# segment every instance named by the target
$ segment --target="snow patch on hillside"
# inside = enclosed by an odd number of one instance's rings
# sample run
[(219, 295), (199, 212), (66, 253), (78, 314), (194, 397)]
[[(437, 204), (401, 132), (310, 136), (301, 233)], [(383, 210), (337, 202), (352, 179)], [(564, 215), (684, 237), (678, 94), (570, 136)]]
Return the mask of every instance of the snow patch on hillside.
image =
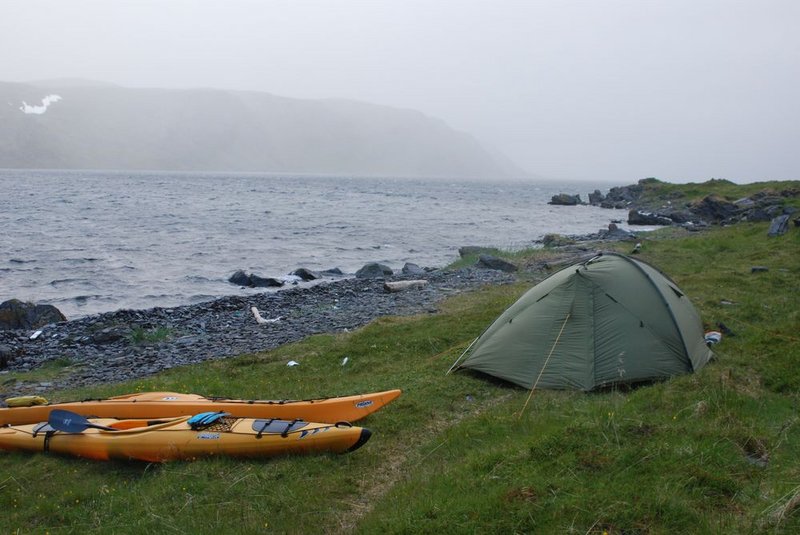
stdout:
[(30, 105), (23, 101), (22, 103), (23, 105), (19, 108), (23, 113), (28, 114), (44, 114), (52, 103), (60, 101), (62, 97), (58, 95), (48, 95), (42, 99), (42, 105)]

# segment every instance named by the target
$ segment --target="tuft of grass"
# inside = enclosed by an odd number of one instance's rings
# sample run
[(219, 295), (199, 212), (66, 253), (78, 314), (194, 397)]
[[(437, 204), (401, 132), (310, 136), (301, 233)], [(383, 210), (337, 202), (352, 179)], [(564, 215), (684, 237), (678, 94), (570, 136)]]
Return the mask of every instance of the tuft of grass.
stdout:
[(490, 247), (486, 247), (477, 252), (463, 255), (459, 259), (447, 266), (448, 269), (461, 269), (475, 265), (478, 261), (481, 255), (490, 255), (499, 257), (508, 258), (516, 253), (511, 250), (502, 249)]
[[(452, 270), (473, 266), (477, 263), (481, 254), (487, 254), (507, 260), (515, 264), (522, 269), (526, 269), (530, 266), (547, 264), (552, 261), (558, 262), (566, 256), (564, 252), (557, 247), (531, 247), (519, 249), (484, 249), (480, 254), (469, 254), (462, 257), (446, 267)], [(518, 273), (520, 279), (526, 279), (529, 274), (524, 271)]]
[(173, 334), (173, 330), (165, 327), (159, 327), (148, 329), (137, 326), (131, 330), (131, 334), (129, 335), (129, 339), (132, 344), (148, 344), (157, 343), (168, 339)]

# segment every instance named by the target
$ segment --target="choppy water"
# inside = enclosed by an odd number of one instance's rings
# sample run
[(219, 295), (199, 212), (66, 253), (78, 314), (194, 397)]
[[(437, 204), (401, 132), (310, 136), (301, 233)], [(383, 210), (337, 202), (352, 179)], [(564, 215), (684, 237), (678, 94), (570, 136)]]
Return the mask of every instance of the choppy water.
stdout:
[(336, 267), (352, 273), (368, 261), (379, 261), (399, 270), (405, 262), (440, 267), (458, 259), (458, 247), (465, 245), (492, 245), (508, 248), (523, 248), (550, 231), (566, 234), (595, 232), (622, 214), (589, 206), (563, 207), (546, 205), (552, 195), (563, 191), (585, 195), (596, 188), (607, 191), (609, 184), (440, 181), (234, 174), (1, 170), (0, 179), (0, 301), (14, 298), (55, 305), (70, 318), (123, 308), (144, 308), (194, 303), (219, 296), (256, 291), (237, 288), (226, 280), (237, 269), (277, 278), (299, 267), (320, 270)]

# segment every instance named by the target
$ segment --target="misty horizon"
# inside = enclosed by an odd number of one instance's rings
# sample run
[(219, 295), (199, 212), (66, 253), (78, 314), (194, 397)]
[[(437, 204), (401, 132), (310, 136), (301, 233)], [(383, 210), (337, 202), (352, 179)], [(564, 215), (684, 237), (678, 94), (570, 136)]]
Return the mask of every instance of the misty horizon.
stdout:
[(477, 139), (486, 148), (506, 156), (527, 174), (550, 180), (595, 180), (625, 184), (650, 176), (673, 182), (701, 182), (713, 178), (743, 182), (797, 179), (799, 166), (800, 108), (793, 91), (800, 79), (800, 38), (793, 29), (800, 20), (800, 5), (790, 1), (728, 2), (719, 0), (662, 2), (449, 2), (227, 2), (223, 6), (190, 1), (113, 3), (86, 0), (63, 4), (53, 1), (25, 2), (13, 0), (4, 4), (5, 15), (0, 22), (0, 47), (20, 52), (0, 57), (1, 81), (23, 83), (72, 78), (94, 80), (131, 88), (208, 89), (251, 91), (304, 100), (347, 100), (421, 112)]

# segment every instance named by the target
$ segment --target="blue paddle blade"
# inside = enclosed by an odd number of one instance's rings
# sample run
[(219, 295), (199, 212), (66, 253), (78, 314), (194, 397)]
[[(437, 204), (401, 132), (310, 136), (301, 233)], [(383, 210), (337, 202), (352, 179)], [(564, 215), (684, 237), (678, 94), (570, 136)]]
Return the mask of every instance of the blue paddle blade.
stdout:
[(201, 429), (210, 425), (221, 418), (230, 414), (220, 411), (218, 412), (205, 412), (197, 414), (188, 419), (187, 422), (193, 430)]
[(59, 409), (55, 409), (50, 412), (48, 420), (49, 425), (56, 430), (69, 433), (78, 433), (82, 432), (88, 428), (95, 428), (107, 430), (113, 430), (115, 429), (93, 423), (84, 417), (76, 413), (70, 411)]

